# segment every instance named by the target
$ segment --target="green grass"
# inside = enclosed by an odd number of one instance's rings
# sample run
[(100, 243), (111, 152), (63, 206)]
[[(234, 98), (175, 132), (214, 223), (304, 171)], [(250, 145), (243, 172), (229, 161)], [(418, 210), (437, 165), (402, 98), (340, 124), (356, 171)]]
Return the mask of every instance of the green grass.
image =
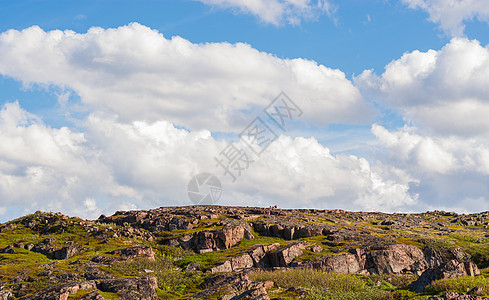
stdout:
[(286, 289), (291, 287), (318, 288), (327, 289), (331, 291), (358, 291), (363, 290), (366, 286), (366, 282), (358, 278), (359, 277), (335, 273), (321, 272), (308, 269), (292, 269), (294, 270), (278, 271), (259, 271), (250, 274), (250, 278), (257, 281), (274, 281), (276, 286)]
[[(157, 256), (155, 261), (147, 259), (138, 259), (131, 261), (123, 262), (115, 264), (111, 269), (119, 277), (129, 277), (152, 276), (156, 277), (158, 281), (158, 288), (160, 289), (160, 293), (171, 293), (175, 295), (185, 295), (191, 292), (196, 292), (198, 291), (197, 287), (201, 282), (204, 276), (201, 272), (184, 272), (176, 268), (175, 267), (173, 258), (168, 256)], [(151, 272), (147, 272), (148, 269)]]
[(482, 288), (482, 292), (477, 295), (484, 296), (489, 296), (489, 278), (484, 276), (477, 276), (475, 277), (463, 277), (459, 278), (447, 279), (438, 280), (432, 283), (427, 287), (427, 291), (433, 293), (438, 294), (450, 291), (465, 293), (475, 287), (479, 287)]
[[(426, 299), (426, 296), (417, 295), (410, 291), (401, 289), (408, 285), (414, 279), (401, 276), (405, 279), (391, 280), (396, 276), (364, 275), (352, 275), (324, 272), (307, 269), (294, 269), (290, 270), (268, 271), (260, 271), (252, 273), (249, 275), (252, 280), (261, 281), (275, 281), (275, 289), (271, 290), (271, 294), (281, 298), (294, 297), (290, 292), (285, 291), (292, 287), (301, 287), (305, 289), (307, 293), (306, 299), (318, 299), (351, 300), (362, 299), (368, 300), (401, 299)], [(395, 286), (383, 279), (389, 280), (400, 285)]]

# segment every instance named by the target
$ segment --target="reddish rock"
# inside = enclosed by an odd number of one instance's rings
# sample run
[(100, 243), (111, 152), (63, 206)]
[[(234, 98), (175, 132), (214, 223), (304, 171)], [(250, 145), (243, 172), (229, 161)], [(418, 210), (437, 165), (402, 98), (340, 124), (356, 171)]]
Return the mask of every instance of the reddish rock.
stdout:
[(55, 251), (53, 255), (55, 259), (61, 260), (64, 259), (68, 259), (72, 257), (77, 254), (84, 252), (88, 249), (80, 245), (71, 245), (69, 246), (63, 247), (62, 249)]
[(447, 292), (440, 297), (434, 296), (435, 297), (430, 297), (429, 300), (485, 300), (489, 299), (489, 298), (485, 297), (478, 296), (460, 293), (452, 292)]
[[(177, 240), (178, 245), (186, 249), (191, 249), (201, 253), (203, 249), (206, 252), (227, 249), (235, 245), (244, 238), (249, 239), (253, 239), (254, 237), (251, 232), (251, 228), (246, 222), (242, 221), (231, 220), (225, 224), (223, 228), (212, 231), (201, 231), (194, 233), (185, 235)], [(169, 242), (169, 244), (175, 244), (175, 242)]]
[(285, 267), (289, 265), (294, 259), (296, 257), (303, 254), (303, 251), (300, 249), (304, 249), (304, 246), (300, 243), (294, 243), (281, 248), (275, 251), (271, 252), (267, 254), (268, 260), (271, 267)]
[(195, 271), (200, 269), (200, 263), (198, 262), (194, 262), (196, 263), (192, 263), (188, 265), (185, 269), (185, 271)]
[(249, 254), (253, 261), (255, 267), (259, 267), (263, 268), (271, 266), (270, 265), (267, 255), (267, 252), (273, 251), (277, 250), (280, 246), (279, 242), (269, 245), (265, 245), (257, 244), (259, 245), (254, 245), (250, 251), (248, 251)]
[(155, 260), (154, 253), (151, 247), (138, 246), (135, 246), (131, 247), (107, 252), (107, 254), (119, 255), (121, 259), (125, 260), (137, 258), (146, 258), (154, 261)]
[(130, 260), (136, 258), (144, 258), (155, 261), (154, 253), (151, 247), (138, 246), (134, 246), (128, 248), (120, 249), (108, 252), (106, 254), (119, 255), (114, 257), (112, 256), (97, 256), (92, 259), (93, 262), (104, 264), (110, 264), (119, 261), (123, 261)]
[(14, 298), (11, 292), (7, 291), (0, 291), (0, 300), (13, 300)]
[(315, 253), (321, 252), (323, 249), (323, 248), (317, 245), (313, 245), (306, 248), (306, 249)]
[(108, 292), (122, 294), (118, 299), (137, 300), (157, 300), (158, 298), (155, 290), (157, 287), (157, 279), (154, 277), (142, 277), (140, 278), (132, 278), (110, 279), (103, 280), (97, 281), (97, 288), (104, 292)]
[(4, 232), (17, 228), (17, 225), (13, 223), (9, 223), (0, 227), (0, 233)]
[(412, 245), (398, 244), (384, 246), (381, 250), (373, 251), (368, 254), (366, 268), (369, 273), (374, 274), (406, 273), (416, 273), (425, 270), (428, 266), (423, 253), (418, 247)]
[(365, 253), (361, 250), (355, 249), (354, 254), (338, 255), (332, 256), (328, 256), (322, 260), (312, 262), (311, 265), (314, 269), (318, 269), (331, 272), (347, 274), (358, 273), (366, 273), (365, 269), (366, 257)]
[(270, 298), (266, 291), (269, 288), (273, 287), (273, 282), (268, 281), (266, 282), (255, 282), (250, 280), (246, 274), (240, 273), (228, 273), (214, 276), (206, 280), (203, 285), (205, 290), (191, 296), (192, 299), (209, 298), (218, 293), (222, 295), (219, 299), (223, 300), (240, 299), (265, 300), (269, 300)]
[(467, 276), (472, 276), (479, 275), (480, 272), (476, 265), (471, 262), (460, 262), (456, 260), (450, 260), (433, 269), (429, 269), (425, 270), (417, 280), (410, 285), (413, 290), (417, 292), (424, 292), (426, 286), (430, 284), (432, 281), (437, 280), (451, 278), (455, 278)]

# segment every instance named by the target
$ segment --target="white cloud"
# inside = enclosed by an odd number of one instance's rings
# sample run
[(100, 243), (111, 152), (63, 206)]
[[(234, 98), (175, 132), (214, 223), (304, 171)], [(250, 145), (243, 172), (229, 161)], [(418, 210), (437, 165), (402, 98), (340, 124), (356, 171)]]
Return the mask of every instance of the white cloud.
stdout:
[(208, 5), (226, 8), (236, 9), (244, 13), (248, 13), (254, 15), (259, 18), (262, 22), (272, 24), (277, 26), (281, 25), (285, 22), (292, 25), (299, 25), (302, 20), (315, 20), (322, 14), (326, 13), (330, 16), (335, 13), (335, 8), (328, 0), (196, 0), (204, 3)]
[(17, 103), (11, 103), (5, 105), (0, 112), (0, 174), (0, 197), (2, 201), (2, 205), (22, 207), (31, 212), (39, 209), (56, 211), (63, 209), (70, 211), (83, 205), (80, 201), (93, 193), (103, 194), (112, 197), (136, 197), (138, 193), (128, 187), (117, 185), (114, 181), (110, 170), (99, 161), (97, 152), (85, 146), (86, 141), (83, 134), (74, 132), (65, 127), (57, 129), (47, 127), (37, 118), (21, 109)]
[(261, 110), (283, 90), (304, 110), (302, 119), (322, 126), (329, 123), (364, 122), (371, 116), (371, 112), (359, 92), (341, 71), (330, 69), (313, 61), (302, 59), (281, 59), (264, 52), (260, 52), (246, 44), (213, 43), (193, 44), (179, 36), (168, 39), (156, 31), (141, 25), (135, 23), (115, 29), (91, 28), (86, 34), (78, 34), (71, 31), (54, 31), (46, 32), (35, 26), (22, 31), (10, 30), (0, 35), (0, 73), (20, 80), (27, 84), (34, 83), (68, 87), (80, 96), (82, 102), (93, 109), (119, 115), (121, 123), (139, 120), (155, 121), (163, 119), (191, 129), (206, 129), (214, 131), (230, 131), (242, 129), (249, 120), (247, 112)]
[(383, 152), (378, 153), (380, 160), (394, 168), (398, 168), (416, 180), (411, 180), (410, 192), (420, 195), (416, 210), (437, 209), (454, 210), (460, 212), (472, 212), (484, 210), (489, 204), (489, 192), (487, 188), (487, 183), (489, 179), (489, 143), (487, 139), (455, 136), (446, 137), (434, 135), (420, 134), (420, 129), (406, 126), (396, 131), (390, 131), (379, 125), (373, 125), (372, 131), (378, 139)]
[(84, 205), (86, 209), (90, 212), (92, 212), (98, 210), (97, 203), (96, 205), (96, 200), (92, 198), (86, 198), (84, 202)]
[(322, 146), (313, 138), (299, 138), (291, 139), (290, 137), (282, 136), (266, 150), (262, 157), (246, 172), (245, 177), (236, 184), (240, 193), (252, 195), (257, 192), (269, 199), (275, 199), (275, 203), (282, 207), (334, 208), (339, 207), (352, 210), (376, 210), (393, 211), (401, 208), (406, 208), (416, 203), (416, 195), (411, 195), (408, 190), (408, 184), (412, 179), (405, 177), (400, 177), (393, 174), (393, 170), (372, 168), (367, 160), (351, 155), (332, 155), (328, 148)]
[(409, 121), (419, 125), (425, 130), (430, 130), (440, 135), (477, 136), (486, 136), (489, 131), (489, 97), (489, 48), (481, 46), (478, 41), (454, 38), (439, 51), (431, 50), (425, 52), (415, 51), (405, 54), (399, 59), (392, 62), (386, 66), (385, 71), (381, 76), (375, 75), (372, 70), (365, 71), (355, 79), (355, 83), (361, 88), (362, 92), (392, 108), (399, 109), (404, 117)]
[(483, 22), (489, 22), (489, 6), (486, 0), (403, 0), (404, 3), (413, 9), (421, 9), (426, 11), (429, 15), (429, 20), (435, 23), (438, 23), (442, 29), (453, 36), (462, 36), (464, 32), (465, 26), (464, 22), (476, 19)]
[(374, 125), (371, 130), (376, 136), (383, 147), (387, 150), (390, 162), (418, 175), (421, 173), (433, 173), (446, 174), (450, 173), (474, 171), (489, 175), (489, 143), (484, 140), (470, 138), (454, 137), (424, 136), (417, 133), (415, 128), (405, 126), (400, 130), (394, 132), (390, 132), (380, 125)]
[[(366, 70), (354, 80), (362, 93), (383, 106), (392, 109), (402, 117), (406, 125), (399, 129), (388, 129), (380, 125), (372, 125), (372, 132), (377, 138), (379, 145), (375, 154), (381, 163), (404, 172), (411, 178), (409, 189), (410, 193), (419, 194), (417, 210), (436, 209), (444, 208), (461, 211), (478, 211), (489, 204), (489, 191), (486, 184), (489, 179), (489, 97), (489, 48), (480, 45), (478, 41), (459, 38), (454, 38), (440, 50), (416, 51), (406, 53), (400, 58), (387, 65), (383, 74), (377, 75), (371, 70)], [(473, 203), (487, 203), (474, 208)]]
[[(374, 170), (365, 159), (346, 155), (331, 155), (328, 149), (322, 146), (314, 139), (281, 137), (271, 145), (257, 161), (233, 184), (213, 160), (225, 146), (227, 142), (215, 140), (207, 130), (189, 132), (175, 127), (167, 121), (120, 123), (116, 116), (95, 112), (89, 115), (85, 121), (85, 133), (77, 133), (67, 128), (54, 129), (47, 126), (20, 108), (17, 103), (10, 103), (3, 108), (0, 115), (0, 139), (8, 141), (0, 146), (0, 197), (2, 206), (15, 207), (25, 207), (27, 212), (38, 210), (60, 211), (85, 217), (95, 218), (101, 213), (113, 213), (116, 209), (145, 208), (169, 205), (191, 205), (186, 195), (187, 184), (192, 176), (201, 172), (212, 172), (221, 178), (224, 188), (224, 196), (219, 204), (263, 205), (263, 199), (283, 207), (340, 207), (352, 209), (372, 209), (393, 210), (415, 204), (416, 196), (409, 193), (410, 178), (399, 176), (388, 170)], [(258, 195), (262, 197), (250, 202), (250, 195)]]

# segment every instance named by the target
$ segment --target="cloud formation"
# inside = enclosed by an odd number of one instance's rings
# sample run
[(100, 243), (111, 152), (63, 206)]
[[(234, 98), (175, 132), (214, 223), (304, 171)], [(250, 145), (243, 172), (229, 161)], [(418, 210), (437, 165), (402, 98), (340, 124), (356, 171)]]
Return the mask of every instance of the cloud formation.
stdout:
[(240, 130), (249, 122), (248, 113), (263, 108), (283, 90), (304, 110), (303, 120), (322, 126), (331, 123), (352, 123), (364, 122), (371, 117), (368, 105), (354, 86), (341, 71), (328, 68), (313, 61), (302, 59), (281, 59), (271, 54), (259, 51), (246, 44), (213, 43), (193, 44), (178, 36), (168, 39), (158, 32), (142, 25), (134, 23), (129, 25), (113, 29), (92, 28), (85, 34), (58, 30), (46, 32), (38, 27), (32, 27), (21, 31), (11, 30), (0, 34), (0, 74), (12, 77), (24, 82), (69, 87), (80, 96), (83, 103), (92, 109), (118, 115), (121, 121), (130, 122), (138, 120), (156, 121), (163, 119), (195, 130), (227, 131)]
[(422, 134), (420, 129), (407, 126), (395, 131), (390, 131), (379, 125), (374, 125), (371, 130), (377, 137), (382, 148), (380, 159), (394, 168), (402, 170), (412, 178), (416, 178), (410, 183), (410, 192), (420, 196), (416, 205), (420, 210), (435, 209), (455, 210), (459, 212), (475, 212), (489, 209), (489, 189), (487, 185), (489, 178), (489, 144), (486, 139), (480, 139), (468, 137), (453, 136), (447, 137), (432, 135)]
[[(381, 76), (368, 69), (350, 82), (343, 73), (304, 59), (281, 59), (245, 44), (212, 43), (195, 45), (180, 37), (166, 38), (156, 31), (135, 23), (115, 29), (93, 28), (83, 35), (68, 31), (44, 31), (36, 26), (21, 31), (11, 30), (0, 34), (0, 73), (28, 84), (49, 85), (65, 88), (69, 92), (59, 92), (60, 105), (68, 106), (71, 90), (79, 95), (87, 114), (80, 122), (79, 129), (50, 127), (15, 103), (6, 104), (0, 112), (0, 161), (0, 183), (1, 213), (14, 206), (24, 206), (31, 210), (55, 210), (91, 218), (120, 209), (190, 204), (186, 195), (187, 183), (193, 175), (202, 172), (212, 172), (223, 180), (224, 192), (220, 205), (277, 205), (285, 207), (341, 208), (355, 210), (408, 211), (444, 208), (466, 210), (476, 203), (478, 208), (488, 207), (489, 151), (488, 135), (489, 49), (473, 39), (454, 38), (440, 50), (413, 51), (388, 64)], [(371, 126), (378, 143), (370, 160), (356, 155), (336, 154), (313, 138), (280, 136), (235, 184), (216, 165), (214, 158), (227, 144), (211, 135), (216, 131), (241, 131), (257, 113), (281, 91), (285, 90), (304, 112), (301, 121), (321, 126), (336, 122), (345, 123), (368, 122), (371, 112), (364, 96), (401, 114), (407, 125), (399, 129), (389, 129), (381, 125)]]
[(486, 0), (403, 0), (404, 3), (413, 9), (421, 9), (425, 11), (429, 14), (429, 20), (439, 24), (440, 28), (450, 35), (459, 37), (464, 35), (465, 26), (464, 22), (476, 19), (482, 22), (489, 22), (489, 6)]
[(26, 208), (24, 212), (31, 212), (39, 209), (57, 211), (93, 218), (102, 213), (113, 213), (116, 209), (144, 208), (172, 205), (189, 205), (186, 190), (188, 182), (193, 175), (202, 172), (211, 172), (220, 177), (224, 187), (224, 195), (219, 204), (246, 205), (270, 205), (279, 203), (281, 207), (300, 207), (395, 210), (402, 208), (408, 208), (416, 202), (416, 195), (409, 194), (408, 185), (411, 179), (389, 171), (372, 168), (366, 160), (352, 155), (333, 155), (313, 138), (294, 138), (280, 136), (248, 170), (234, 184), (216, 164), (214, 158), (227, 144), (223, 141), (215, 140), (208, 131), (188, 131), (176, 128), (167, 121), (120, 123), (116, 116), (97, 112), (90, 114), (85, 120), (85, 132), (79, 133), (65, 127), (58, 129), (48, 127), (35, 117), (25, 111), (15, 102), (4, 106), (0, 114), (0, 140), (5, 141), (0, 148), (0, 194), (3, 206)]
[(415, 51), (406, 54), (386, 66), (383, 74), (377, 75), (371, 70), (367, 70), (353, 80), (363, 93), (380, 104), (399, 113), (407, 125), (399, 129), (389, 129), (377, 124), (371, 128), (379, 143), (377, 157), (382, 163), (401, 170), (417, 181), (410, 184), (410, 192), (419, 194), (418, 205), (424, 210), (428, 208), (456, 210), (463, 212), (471, 212), (489, 208), (489, 190), (486, 183), (489, 178), (489, 121), (487, 117), (489, 108), (489, 47), (480, 45), (479, 41), (462, 38), (454, 38), (440, 50), (430, 50), (425, 52)]
[(454, 38), (439, 51), (431, 50), (425, 52), (415, 51), (405, 54), (399, 59), (392, 62), (385, 67), (385, 72), (379, 76), (371, 70), (366, 70), (354, 80), (356, 85), (360, 87), (363, 93), (384, 104), (391, 108), (400, 110), (405, 119), (439, 135), (456, 135), (465, 137), (486, 136), (489, 131), (489, 97), (489, 46), (481, 46), (478, 41), (465, 39)]
[(330, 16), (335, 13), (335, 8), (328, 0), (252, 0), (196, 0), (204, 3), (208, 5), (228, 9), (237, 9), (239, 12), (251, 14), (259, 18), (263, 22), (279, 26), (285, 23), (292, 25), (297, 25), (301, 24), (302, 20), (315, 20), (322, 14), (326, 13)]

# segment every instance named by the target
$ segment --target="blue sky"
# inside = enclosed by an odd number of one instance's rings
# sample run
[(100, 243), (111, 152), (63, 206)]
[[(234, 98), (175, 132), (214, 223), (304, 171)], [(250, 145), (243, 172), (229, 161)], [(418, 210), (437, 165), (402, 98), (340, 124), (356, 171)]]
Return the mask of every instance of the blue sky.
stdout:
[[(251, 2), (235, 0), (170, 1), (4, 1), (0, 2), (0, 136), (4, 142), (0, 151), (0, 221), (37, 210), (57, 210), (90, 218), (117, 210), (191, 204), (186, 197), (186, 184), (197, 172), (210, 172), (219, 175), (224, 187), (221, 205), (277, 205), (284, 207), (344, 208), (354, 210), (412, 211), (443, 209), (464, 212), (489, 209), (489, 190), (486, 186), (489, 172), (488, 122), (485, 113), (489, 111), (489, 34), (489, 11), (482, 1), (399, 0), (395, 1), (276, 0)], [(223, 148), (283, 90), (305, 111), (234, 184), (213, 162)]]

